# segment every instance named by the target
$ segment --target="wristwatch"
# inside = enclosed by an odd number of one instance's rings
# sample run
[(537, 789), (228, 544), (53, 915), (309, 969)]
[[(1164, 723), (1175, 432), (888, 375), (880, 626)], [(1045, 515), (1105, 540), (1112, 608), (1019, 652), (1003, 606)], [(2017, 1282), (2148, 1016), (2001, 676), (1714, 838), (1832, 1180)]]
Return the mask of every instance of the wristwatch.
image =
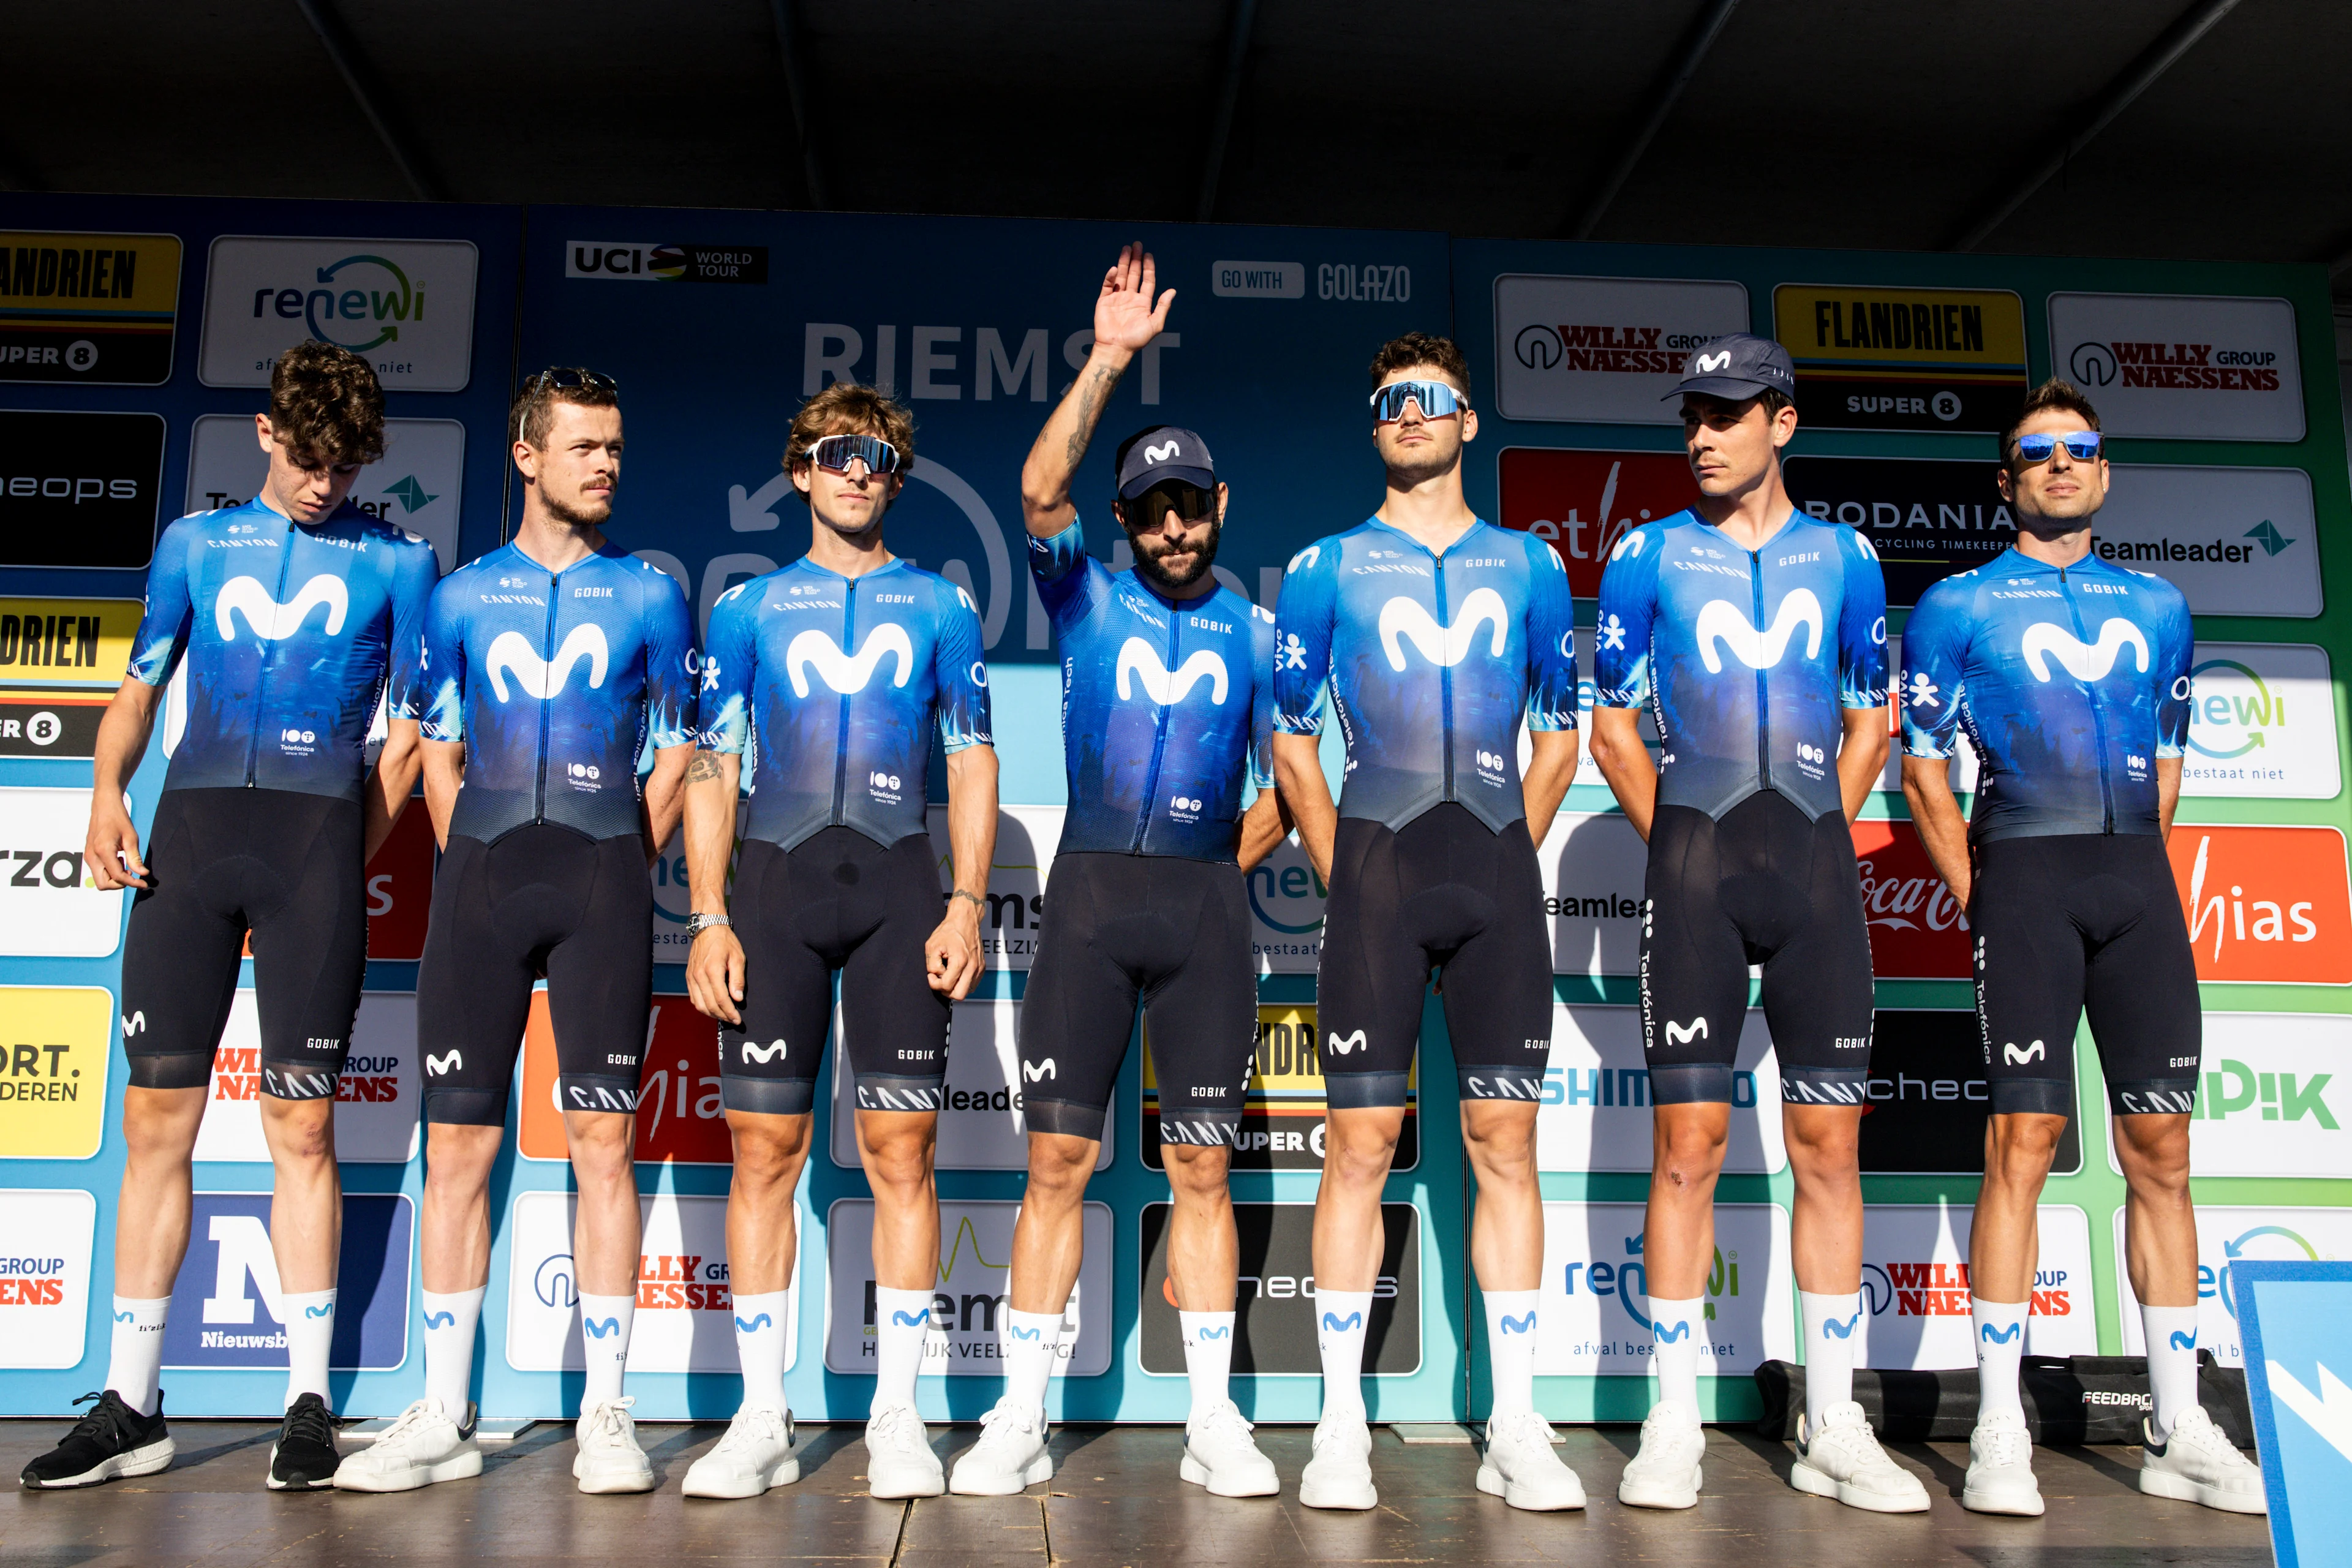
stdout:
[(690, 913), (686, 922), (687, 932), (690, 942), (698, 936), (702, 931), (715, 927), (731, 927), (731, 919), (729, 915), (700, 913)]

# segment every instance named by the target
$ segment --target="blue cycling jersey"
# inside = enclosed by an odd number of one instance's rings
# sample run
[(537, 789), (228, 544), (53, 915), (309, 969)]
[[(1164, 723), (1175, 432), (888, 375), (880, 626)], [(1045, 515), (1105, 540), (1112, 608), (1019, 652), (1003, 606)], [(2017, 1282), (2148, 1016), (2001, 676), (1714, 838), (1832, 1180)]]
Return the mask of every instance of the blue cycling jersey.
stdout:
[(651, 752), (693, 742), (697, 670), (691, 614), (681, 590), (667, 574), (609, 543), (555, 574), (510, 542), (448, 575), (434, 595), (425, 631), (425, 678), (431, 695), (422, 731), (426, 739), (467, 743), (465, 779), (449, 832), (488, 842), (520, 826), (551, 822), (597, 840), (640, 832), (640, 774), (652, 767)]
[(365, 772), (364, 744), (381, 694), (394, 718), (417, 718), (417, 647), (438, 565), (431, 544), (348, 503), (317, 524), (299, 525), (257, 500), (243, 506), (182, 517), (163, 531), (150, 568), (145, 612), (128, 662), (128, 675), (156, 687), (169, 680), (184, 652), (189, 662), (186, 722), (172, 753), (164, 788), (255, 787), (357, 799)]
[(1974, 839), (2074, 834), (2158, 834), (2160, 828), (2154, 759), (2181, 757), (2189, 724), (2194, 633), (2185, 597), (2171, 583), (2089, 556), (2063, 570), (2032, 559), (2011, 547), (1986, 565), (1941, 580), (1923, 595), (1904, 629), (1901, 696), (1906, 754), (1929, 759), (1952, 755), (1956, 730), (1965, 729), (1978, 754), (1979, 773), (1970, 831)]
[(1841, 710), (1884, 708), (1886, 702), (1885, 588), (1874, 548), (1854, 530), (1794, 513), (1760, 548), (1752, 552), (1688, 510), (1643, 525), (1615, 544), (1601, 586), (1595, 636), (1596, 704), (1615, 709), (1651, 705), (1663, 743), (1658, 803), (1693, 807), (1718, 818), (1754, 792), (1774, 789), (1815, 820), (1843, 808), (1835, 768), (1844, 730)]
[(1478, 521), (1441, 554), (1374, 518), (1351, 531), (1318, 540), (1290, 562), (1277, 609), (1275, 724), (1282, 733), (1319, 733), (1318, 697), (1328, 680), (1348, 750), (1339, 813), (1400, 828), (1438, 803), (1459, 802), (1496, 832), (1526, 816), (1517, 750), (1519, 726), (1549, 732), (1577, 728), (1578, 700), (1571, 594), (1559, 556), (1544, 540)]
[(1229, 862), (1236, 859), (1244, 773), (1261, 789), (1272, 787), (1274, 617), (1226, 587), (1181, 603), (1162, 597), (1131, 572), (1115, 574), (1085, 552), (1081, 527), (1076, 522), (1051, 539), (1030, 538), (1030, 560), (1041, 600), (1053, 620), (1062, 657), (1068, 805), (1058, 851), (1162, 855)]
[(746, 835), (791, 848), (829, 826), (846, 826), (885, 847), (925, 830), (929, 753), (934, 728), (949, 753), (992, 741), (980, 618), (961, 586), (899, 560), (850, 580), (806, 559), (731, 589), (713, 607), (704, 668), (702, 747), (735, 754), (756, 740)]

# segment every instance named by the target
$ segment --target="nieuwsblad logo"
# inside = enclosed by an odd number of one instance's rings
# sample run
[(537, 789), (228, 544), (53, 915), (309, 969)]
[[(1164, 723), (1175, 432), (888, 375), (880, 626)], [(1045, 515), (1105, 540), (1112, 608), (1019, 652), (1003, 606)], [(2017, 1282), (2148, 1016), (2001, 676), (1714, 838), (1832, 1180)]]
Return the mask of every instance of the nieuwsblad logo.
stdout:
[(526, 637), (515, 631), (504, 631), (493, 639), (483, 662), (499, 703), (510, 700), (509, 679), (531, 699), (544, 700), (562, 692), (575, 666), (584, 663), (587, 668), (586, 686), (592, 689), (603, 687), (611, 654), (604, 631), (593, 623), (583, 623), (566, 636), (551, 659), (543, 659)]
[(235, 641), (239, 617), (255, 637), (273, 641), (285, 640), (299, 632), (314, 609), (324, 607), (321, 627), (329, 637), (340, 635), (348, 614), (348, 589), (342, 579), (322, 573), (309, 579), (284, 605), (278, 603), (257, 577), (242, 574), (223, 584), (214, 602), (216, 632), (224, 641)]
[(914, 672), (914, 650), (906, 630), (897, 623), (885, 623), (873, 628), (855, 656), (847, 655), (827, 633), (812, 627), (796, 635), (789, 645), (784, 661), (794, 696), (804, 699), (810, 694), (809, 670), (813, 668), (827, 687), (839, 695), (853, 695), (865, 690), (886, 657), (895, 659), (894, 687), (905, 688)]
[(1483, 630), (1488, 631), (1489, 656), (1501, 658), (1509, 631), (1509, 615), (1501, 595), (1491, 587), (1479, 587), (1465, 596), (1452, 625), (1443, 625), (1420, 603), (1403, 596), (1391, 597), (1382, 606), (1378, 618), (1378, 634), (1392, 670), (1402, 673), (1408, 668), (1402, 645), (1409, 641), (1425, 661), (1446, 668), (1458, 665), (1470, 654)]
[(1199, 649), (1185, 658), (1175, 671), (1169, 670), (1155, 649), (1139, 637), (1129, 637), (1121, 646), (1116, 664), (1116, 689), (1120, 700), (1130, 700), (1137, 687), (1155, 704), (1165, 708), (1181, 701), (1195, 685), (1207, 681), (1212, 705), (1221, 705), (1226, 700), (1229, 676), (1223, 659), (1213, 650)]
[[(267, 1193), (197, 1193), (194, 1197), (189, 1251), (173, 1285), (173, 1302), (163, 1341), (163, 1365), (170, 1369), (283, 1368), (287, 1365), (286, 1306), (268, 1224), (270, 1197)], [(415, 1213), (407, 1196), (345, 1194), (331, 1365), (338, 1369), (391, 1370), (406, 1359), (407, 1295)]]
[(1800, 628), (1805, 632), (1804, 659), (1819, 658), (1824, 618), (1818, 598), (1808, 589), (1799, 588), (1783, 596), (1768, 629), (1759, 630), (1743, 611), (1722, 598), (1708, 601), (1696, 617), (1696, 640), (1705, 667), (1710, 674), (1721, 673), (1725, 649), (1752, 670), (1776, 668)]

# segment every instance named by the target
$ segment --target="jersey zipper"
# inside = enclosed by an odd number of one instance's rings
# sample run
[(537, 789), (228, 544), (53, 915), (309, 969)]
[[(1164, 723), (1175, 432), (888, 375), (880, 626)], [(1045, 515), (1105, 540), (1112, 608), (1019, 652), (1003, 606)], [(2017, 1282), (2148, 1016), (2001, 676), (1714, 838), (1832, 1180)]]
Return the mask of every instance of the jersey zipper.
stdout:
[[(278, 640), (272, 637), (261, 637), (255, 692), (253, 719), (249, 726), (248, 756), (244, 787), (257, 788), (257, 761), (266, 707), (266, 685)], [(286, 602), (287, 583), (290, 571), (290, 559), (297, 543), (296, 525), (289, 519), (276, 591), (276, 604), (282, 605)]]
[[(1441, 704), (1444, 765), (1444, 800), (1455, 801), (1455, 742), (1452, 684), (1452, 664), (1441, 664)], [(1433, 554), (1433, 595), (1439, 626), (1444, 628), (1449, 644), (1452, 617), (1446, 601), (1442, 554)]]
[[(537, 824), (545, 822), (545, 792), (553, 694), (551, 690), (541, 702), (533, 822)], [(558, 574), (550, 573), (548, 588), (548, 605), (542, 651), (543, 668), (551, 668), (556, 653), (555, 636), (559, 604)]]
[[(2099, 689), (2095, 683), (2085, 681), (2084, 686), (2094, 723), (2103, 811), (2103, 835), (2114, 834), (2115, 815), (2108, 740)], [(2078, 644), (2085, 643), (2084, 626), (2078, 603), (2073, 598), (2066, 568), (2060, 568), (2058, 574), (2062, 593), (2065, 598), (2074, 632)]]
[[(849, 749), (851, 695), (844, 694), (838, 698), (839, 710), (836, 743), (836, 771), (829, 825), (841, 826), (845, 822), (846, 776)], [(844, 586), (843, 652), (854, 658), (856, 646), (855, 629), (855, 597), (860, 580), (845, 579)]]
[[(1160, 704), (1152, 753), (1148, 768), (1142, 801), (1129, 853), (1139, 854), (1142, 852), (1156, 804), (1172, 702)], [(1170, 612), (1165, 666), (1171, 677), (1178, 668), (1178, 612), (1171, 608)]]
[[(1759, 667), (1755, 673), (1759, 728), (1758, 758), (1759, 788), (1772, 788), (1769, 757), (1770, 732), (1769, 669)], [(1760, 636), (1765, 628), (1764, 593), (1761, 578), (1760, 551), (1750, 550), (1751, 577), (1755, 626)]]

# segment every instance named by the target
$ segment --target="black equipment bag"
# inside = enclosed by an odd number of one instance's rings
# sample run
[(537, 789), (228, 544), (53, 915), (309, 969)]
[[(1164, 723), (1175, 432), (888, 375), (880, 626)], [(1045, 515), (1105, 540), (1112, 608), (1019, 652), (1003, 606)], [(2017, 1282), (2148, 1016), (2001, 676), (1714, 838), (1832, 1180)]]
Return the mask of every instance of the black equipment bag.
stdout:
[[(2151, 1408), (2146, 1357), (2027, 1356), (2021, 1366), (2021, 1396), (2027, 1425), (2036, 1445), (2137, 1444), (2142, 1441), (2141, 1419)], [(1970, 1368), (1942, 1370), (1855, 1370), (1853, 1394), (1883, 1441), (1966, 1442), (1975, 1426), (1979, 1403), (1979, 1373)], [(2243, 1371), (2218, 1366), (2209, 1350), (2199, 1349), (2199, 1400), (2218, 1427), (2241, 1449), (2252, 1449), (2254, 1439)], [(1765, 1410), (1758, 1429), (1769, 1437), (1793, 1441), (1805, 1404), (1804, 1367), (1776, 1359), (1758, 1367), (1755, 1375)]]

